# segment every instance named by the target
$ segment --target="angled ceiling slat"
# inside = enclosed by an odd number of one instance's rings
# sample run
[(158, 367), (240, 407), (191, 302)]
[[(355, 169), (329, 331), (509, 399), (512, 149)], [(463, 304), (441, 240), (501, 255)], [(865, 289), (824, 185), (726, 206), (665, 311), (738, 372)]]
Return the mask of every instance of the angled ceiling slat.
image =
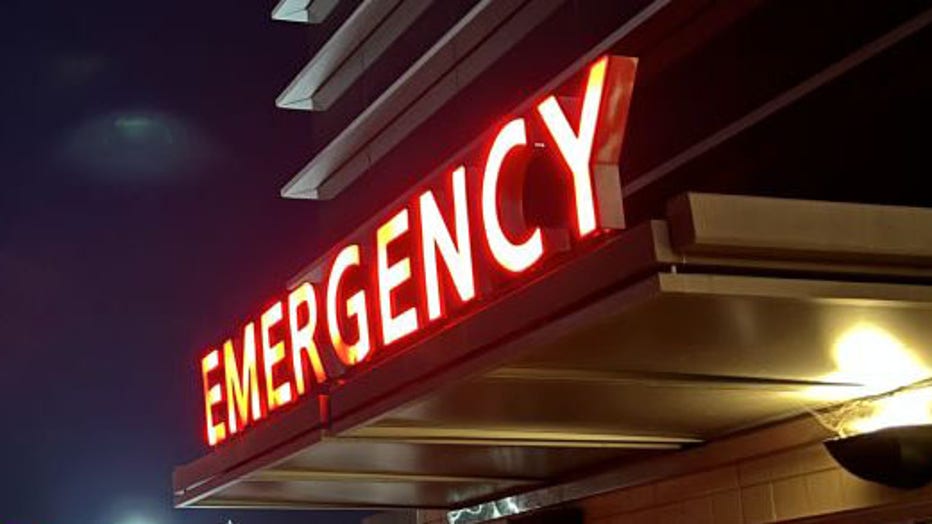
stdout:
[[(366, 149), (368, 143), (378, 137), (385, 128), (405, 114), (405, 109), (435, 85), (444, 84), (441, 80), (450, 75), (454, 75), (463, 60), (478, 49), (490, 35), (505, 31), (500, 25), (520, 11), (550, 14), (563, 0), (482, 0), (403, 74), (374, 102), (350, 124), (294, 177), (286, 185), (281, 192), (285, 198), (326, 198), (334, 195), (321, 195), (318, 188), (339, 170), (351, 169), (342, 178), (356, 179), (374, 160)], [(532, 23), (522, 31), (510, 31), (510, 40), (496, 53), (487, 53), (488, 59), (482, 64), (471, 63), (472, 68), (486, 68), (522, 38), (536, 24)], [(436, 99), (444, 101), (463, 88), (463, 83), (455, 82), (453, 86)], [(394, 130), (404, 135), (423, 119), (414, 118), (403, 130)], [(538, 15), (537, 24), (542, 19)], [(392, 148), (386, 147), (383, 152)]]
[(322, 23), (330, 14), (341, 0), (281, 0), (272, 11), (272, 17), (274, 20), (294, 22), (314, 24)]
[(363, 2), (350, 17), (324, 45), (281, 94), (276, 101), (278, 108), (314, 111), (326, 110), (359, 79), (362, 74), (421, 16), (434, 0), (381, 0)]

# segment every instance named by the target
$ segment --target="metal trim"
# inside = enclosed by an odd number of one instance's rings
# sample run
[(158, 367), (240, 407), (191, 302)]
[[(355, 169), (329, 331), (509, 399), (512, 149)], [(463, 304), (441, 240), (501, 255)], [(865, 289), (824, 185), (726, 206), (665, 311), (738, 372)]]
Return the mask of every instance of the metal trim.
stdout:
[(359, 471), (330, 471), (299, 469), (273, 469), (258, 472), (244, 480), (262, 482), (299, 481), (304, 482), (412, 482), (435, 483), (483, 483), (533, 485), (542, 483), (543, 479), (491, 477), (485, 477), (385, 472)]
[(434, 0), (365, 0), (350, 16), (337, 31), (321, 48), (277, 98), (275, 106), (285, 109), (320, 111), (327, 109), (355, 83), (365, 70), (407, 30), (431, 4)]
[(330, 14), (335, 8), (339, 4), (340, 0), (280, 0), (278, 4), (274, 7), (271, 16), (273, 20), (292, 22), (315, 24), (322, 23)]
[(579, 480), (507, 497), (486, 503), (447, 512), (447, 521), (452, 524), (477, 524), (501, 518), (520, 515), (613, 491), (710, 469), (737, 461), (823, 440), (830, 436), (827, 430), (811, 417), (807, 415), (790, 421), (750, 431), (670, 455), (666, 455), (632, 464), (609, 472)]

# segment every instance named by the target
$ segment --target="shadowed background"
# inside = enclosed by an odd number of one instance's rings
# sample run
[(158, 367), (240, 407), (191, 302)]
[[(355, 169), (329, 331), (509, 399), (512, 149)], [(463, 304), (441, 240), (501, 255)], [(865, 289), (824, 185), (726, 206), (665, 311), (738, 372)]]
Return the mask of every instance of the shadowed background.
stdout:
[(308, 116), (275, 109), (274, 97), (306, 61), (314, 38), (303, 25), (272, 23), (269, 2), (134, 2), (123, 0), (44, 2), (12, 0), (2, 5), (2, 82), (0, 228), (0, 357), (0, 392), (4, 401), (1, 453), (0, 521), (116, 524), (358, 522), (359, 513), (241, 512), (171, 509), (171, 468), (205, 453), (196, 361), (204, 347), (266, 300), (319, 250), (315, 242), (333, 240), (316, 218), (328, 205), (282, 200), (277, 191), (310, 154)]

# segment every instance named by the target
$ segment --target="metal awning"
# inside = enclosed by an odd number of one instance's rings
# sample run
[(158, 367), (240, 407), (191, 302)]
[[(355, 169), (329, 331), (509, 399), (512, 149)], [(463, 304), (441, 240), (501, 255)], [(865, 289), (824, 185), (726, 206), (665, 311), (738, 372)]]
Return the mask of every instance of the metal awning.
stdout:
[(325, 396), (313, 397), (196, 461), (175, 469), (175, 504), (182, 507), (307, 508), (457, 508), (528, 491), (723, 438), (734, 432), (794, 416), (832, 401), (863, 396), (869, 389), (856, 373), (847, 373), (835, 354), (839, 341), (860, 329), (872, 329), (894, 341), (883, 351), (902, 351), (928, 373), (932, 365), (932, 210), (734, 196), (691, 194), (671, 201), (665, 217), (605, 238), (589, 252), (486, 306), (475, 314), (354, 377)]

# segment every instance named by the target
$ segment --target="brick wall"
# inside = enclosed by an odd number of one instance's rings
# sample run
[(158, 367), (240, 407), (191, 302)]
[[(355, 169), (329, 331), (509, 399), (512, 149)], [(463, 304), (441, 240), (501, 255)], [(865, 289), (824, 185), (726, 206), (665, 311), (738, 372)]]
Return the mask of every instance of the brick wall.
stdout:
[(889, 505), (894, 506), (932, 498), (932, 486), (920, 490), (902, 491), (864, 481), (842, 470), (827, 453), (821, 444), (813, 444), (710, 470), (616, 491), (586, 499), (581, 502), (586, 514), (586, 521), (593, 524), (690, 523), (736, 524), (781, 521), (858, 509)]
[[(625, 466), (609, 474), (612, 482), (604, 485), (628, 485), (623, 488), (567, 503), (583, 508), (587, 524), (654, 524), (685, 523), (743, 524), (801, 519), (810, 524), (844, 522), (896, 524), (932, 521), (932, 485), (916, 490), (898, 490), (859, 479), (840, 468), (821, 443), (829, 434), (810, 417), (800, 417), (795, 420), (740, 434), (688, 450)], [(417, 524), (446, 524), (444, 511), (420, 510)]]

